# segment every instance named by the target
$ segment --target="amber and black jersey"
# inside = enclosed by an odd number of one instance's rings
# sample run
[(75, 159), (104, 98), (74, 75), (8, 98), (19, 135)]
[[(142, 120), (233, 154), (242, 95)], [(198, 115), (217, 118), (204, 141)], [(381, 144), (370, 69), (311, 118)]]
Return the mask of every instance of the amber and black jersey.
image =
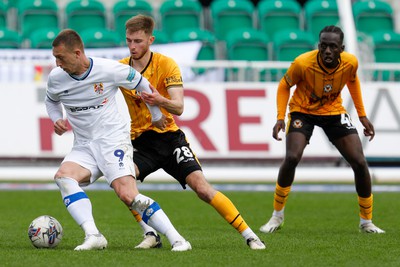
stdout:
[[(142, 76), (148, 79), (151, 84), (155, 87), (161, 95), (169, 99), (168, 88), (172, 86), (183, 86), (183, 83), (179, 67), (173, 59), (161, 54), (154, 52), (152, 52), (150, 59), (146, 67), (141, 72)], [(177, 131), (179, 128), (175, 122), (172, 114), (161, 107), (161, 110), (167, 119), (167, 126), (163, 131), (153, 126), (151, 122), (151, 115), (145, 103), (136, 92), (136, 90), (128, 90), (121, 88), (124, 97), (128, 107), (131, 118), (131, 139), (133, 140), (145, 131), (152, 130), (161, 133), (171, 131)], [(133, 67), (131, 57), (127, 57), (120, 60), (121, 63), (129, 65)]]
[(357, 74), (358, 64), (357, 58), (353, 55), (346, 52), (341, 52), (340, 61), (337, 67), (333, 69), (329, 69), (324, 66), (320, 58), (319, 50), (313, 50), (297, 57), (293, 62), (280, 82), (278, 88), (277, 96), (278, 120), (283, 120), (285, 117), (287, 105), (290, 95), (290, 87), (297, 85), (289, 102), (289, 112), (300, 112), (315, 115), (337, 115), (347, 112), (342, 103), (341, 90), (347, 85), (357, 111), (359, 117), (366, 116), (362, 99), (360, 84)]

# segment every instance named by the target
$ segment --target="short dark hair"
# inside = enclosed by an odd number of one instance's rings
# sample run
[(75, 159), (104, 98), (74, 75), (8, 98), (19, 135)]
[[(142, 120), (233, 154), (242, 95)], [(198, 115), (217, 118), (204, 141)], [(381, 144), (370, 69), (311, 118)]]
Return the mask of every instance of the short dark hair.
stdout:
[(343, 43), (344, 38), (344, 34), (342, 30), (338, 27), (333, 25), (330, 25), (325, 27), (320, 31), (319, 36), (320, 38), (322, 33), (327, 33), (332, 32), (338, 34), (339, 34), (341, 42)]
[(153, 33), (155, 23), (153, 18), (145, 15), (140, 14), (131, 18), (126, 21), (125, 26), (126, 30), (131, 33), (136, 32), (142, 30), (147, 34), (152, 35)]
[(77, 32), (71, 29), (65, 29), (60, 32), (52, 42), (52, 46), (55, 47), (60, 45), (64, 45), (66, 48), (71, 49), (78, 48), (83, 51), (84, 51), (84, 47), (83, 42), (81, 38)]

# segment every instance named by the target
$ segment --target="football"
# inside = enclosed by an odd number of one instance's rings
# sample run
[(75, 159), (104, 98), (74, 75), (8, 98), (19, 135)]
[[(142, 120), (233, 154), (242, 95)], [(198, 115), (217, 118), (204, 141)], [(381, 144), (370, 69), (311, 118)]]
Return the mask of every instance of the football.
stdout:
[(58, 220), (51, 216), (47, 215), (43, 215), (34, 219), (29, 226), (28, 231), (28, 236), (34, 247), (39, 248), (53, 248), (57, 246), (60, 242), (63, 236), (63, 230), (61, 225)]

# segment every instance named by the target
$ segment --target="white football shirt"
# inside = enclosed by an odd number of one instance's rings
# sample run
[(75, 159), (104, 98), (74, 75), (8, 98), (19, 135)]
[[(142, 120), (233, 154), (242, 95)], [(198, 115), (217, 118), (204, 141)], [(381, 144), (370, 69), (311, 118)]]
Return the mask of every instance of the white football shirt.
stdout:
[[(72, 127), (75, 137), (75, 141), (86, 141), (105, 137), (120, 136), (122, 132), (129, 130), (124, 119), (118, 110), (116, 98), (116, 94), (119, 90), (119, 86), (130, 89), (136, 88), (143, 78), (140, 74), (131, 67), (113, 60), (93, 57), (89, 58), (91, 63), (89, 69), (83, 77), (79, 78), (73, 77), (58, 67), (52, 70), (48, 78), (46, 101), (56, 105), (60, 103), (63, 104), (68, 120)], [(150, 88), (147, 89), (151, 92)]]

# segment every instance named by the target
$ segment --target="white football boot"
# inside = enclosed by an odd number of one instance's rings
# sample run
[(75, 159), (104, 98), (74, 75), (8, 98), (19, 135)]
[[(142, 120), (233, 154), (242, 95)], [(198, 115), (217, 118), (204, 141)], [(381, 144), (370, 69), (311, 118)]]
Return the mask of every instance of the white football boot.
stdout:
[(153, 232), (147, 232), (144, 236), (144, 238), (140, 244), (135, 247), (135, 248), (140, 249), (160, 248), (162, 247), (162, 244), (161, 239), (159, 235)]
[(268, 222), (260, 227), (260, 231), (266, 233), (271, 233), (275, 232), (280, 229), (281, 229), (284, 223), (284, 218), (283, 216), (279, 216), (273, 215)]
[(101, 234), (100, 233), (98, 234), (90, 235), (86, 236), (84, 241), (81, 245), (77, 246), (74, 250), (78, 251), (83, 250), (101, 250), (106, 248), (107, 246), (107, 241), (105, 237)]
[(191, 245), (188, 241), (184, 240), (185, 241), (178, 241), (173, 244), (172, 247), (171, 251), (176, 251), (178, 252), (191, 250), (192, 249)]
[(371, 222), (365, 222), (367, 223), (360, 224), (359, 227), (359, 231), (362, 233), (374, 233), (378, 234), (385, 233), (385, 231), (381, 229), (376, 226)]

